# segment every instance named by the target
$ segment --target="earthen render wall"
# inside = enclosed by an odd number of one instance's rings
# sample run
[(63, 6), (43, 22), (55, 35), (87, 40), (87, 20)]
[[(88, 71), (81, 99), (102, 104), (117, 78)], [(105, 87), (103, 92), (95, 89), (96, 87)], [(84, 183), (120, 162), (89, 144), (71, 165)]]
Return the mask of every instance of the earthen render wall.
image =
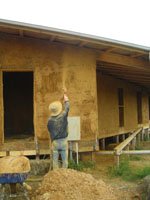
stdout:
[(26, 39), (22, 37), (18, 38), (4, 35), (0, 35), (0, 108), (1, 112), (0, 119), (0, 141), (3, 141), (4, 123), (3, 93), (2, 76), (2, 71), (33, 71), (34, 75), (34, 130), (39, 139), (48, 139), (47, 124), (47, 120), (49, 115), (48, 108), (49, 103), (55, 100), (58, 100), (62, 98), (62, 88), (64, 85), (67, 87), (71, 105), (70, 116), (81, 116), (81, 139), (85, 140), (88, 139), (95, 139), (95, 135), (98, 129), (97, 102), (96, 79), (96, 62), (95, 55), (92, 51), (77, 47), (73, 47), (69, 45), (57, 44), (51, 43), (47, 41), (36, 39)]
[[(148, 127), (149, 125), (149, 117), (148, 112), (149, 114), (148, 105), (148, 93), (142, 89), (142, 112), (143, 124), (138, 124), (137, 119), (137, 91), (141, 91), (141, 88), (137, 87), (133, 84), (128, 83), (127, 81), (123, 81), (107, 75), (102, 75), (102, 73), (98, 72), (97, 75), (98, 100), (98, 114), (99, 134), (99, 138), (112, 136), (117, 134), (126, 133), (134, 130), (141, 126)], [(124, 94), (124, 127), (119, 127), (119, 117), (118, 96), (118, 88), (123, 88)]]

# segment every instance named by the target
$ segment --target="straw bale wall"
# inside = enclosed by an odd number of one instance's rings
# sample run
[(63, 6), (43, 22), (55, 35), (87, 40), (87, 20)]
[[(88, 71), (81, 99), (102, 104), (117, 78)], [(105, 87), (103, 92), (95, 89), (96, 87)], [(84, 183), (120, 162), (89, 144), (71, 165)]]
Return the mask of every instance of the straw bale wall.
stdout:
[[(96, 54), (93, 50), (89, 50), (85, 48), (62, 44), (52, 43), (49, 41), (37, 39), (26, 39), (22, 37), (13, 37), (9, 35), (1, 34), (0, 37), (0, 109), (1, 113), (0, 118), (0, 142), (3, 142), (4, 134), (4, 118), (2, 72), (5, 71), (32, 71), (34, 76), (34, 118), (33, 120), (35, 133), (39, 139), (44, 140), (48, 138), (47, 125), (47, 120), (49, 115), (48, 106), (52, 101), (62, 99), (62, 87), (66, 86), (68, 90), (68, 94), (70, 99), (71, 107), (69, 115), (72, 116), (81, 116), (81, 140), (91, 140), (95, 139), (97, 133), (99, 132), (99, 137), (106, 137), (133, 130), (138, 127), (137, 120), (137, 106), (136, 93), (139, 88), (127, 82), (104, 75), (98, 72), (96, 77)], [(125, 124), (123, 128), (119, 128), (117, 88), (124, 88), (124, 108)], [(146, 127), (148, 124), (148, 94), (144, 91), (142, 100), (143, 114), (143, 123)]]
[[(137, 123), (137, 91), (141, 91), (141, 88), (137, 87), (136, 86), (125, 81), (113, 78), (112, 76), (104, 75), (98, 71), (97, 76), (98, 100), (98, 115), (99, 133), (99, 137), (101, 138), (129, 132), (136, 129), (138, 126), (142, 126)], [(119, 127), (119, 116), (118, 97), (118, 88), (123, 88), (124, 92), (124, 127)], [(142, 112), (143, 124), (141, 125), (148, 126), (149, 124), (149, 119), (148, 112), (149, 114), (148, 105), (148, 93), (147, 93), (143, 91), (142, 94)]]
[(50, 102), (61, 99), (62, 95), (62, 88), (65, 84), (68, 90), (68, 94), (71, 102), (70, 116), (81, 116), (81, 139), (94, 139), (96, 131), (98, 130), (97, 109), (96, 73), (96, 61), (94, 53), (90, 50), (87, 50), (83, 48), (77, 48), (65, 45), (51, 43), (47, 41), (35, 39), (26, 39), (22, 37), (12, 37), (8, 35), (0, 35), (0, 108), (1, 112), (0, 121), (0, 141), (2, 142), (4, 125), (3, 121), (4, 115), (2, 95), (2, 71), (33, 71), (34, 77), (34, 130), (39, 139), (48, 139), (47, 124), (47, 120), (49, 115), (48, 106)]

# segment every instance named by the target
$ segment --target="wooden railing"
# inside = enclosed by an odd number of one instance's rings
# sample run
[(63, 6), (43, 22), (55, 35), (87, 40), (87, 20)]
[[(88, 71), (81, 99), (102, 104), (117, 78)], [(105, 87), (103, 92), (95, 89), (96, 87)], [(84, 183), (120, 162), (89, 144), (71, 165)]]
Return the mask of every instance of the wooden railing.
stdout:
[[(143, 138), (142, 133), (143, 135), (143, 130), (145, 129), (141, 128), (140, 128), (138, 129), (132, 133), (131, 134), (131, 135), (117, 146), (113, 149), (115, 150), (110, 151), (110, 150), (108, 151), (104, 150), (106, 151), (101, 151), (97, 152), (97, 154), (104, 155), (114, 155), (115, 157), (115, 161), (117, 166), (119, 167), (120, 161), (120, 155), (123, 154), (129, 154), (127, 155), (136, 154), (150, 154), (150, 150), (129, 150), (130, 143), (132, 143), (134, 139), (135, 141), (138, 135), (139, 136), (141, 135)], [(148, 132), (148, 138), (149, 136), (150, 132), (149, 134)]]

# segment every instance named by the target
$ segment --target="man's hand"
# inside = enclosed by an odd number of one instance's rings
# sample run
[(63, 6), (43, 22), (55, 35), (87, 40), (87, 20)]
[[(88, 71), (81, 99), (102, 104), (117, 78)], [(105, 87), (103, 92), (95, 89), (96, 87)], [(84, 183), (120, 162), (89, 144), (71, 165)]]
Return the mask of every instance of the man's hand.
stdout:
[(67, 95), (65, 93), (64, 95), (64, 102), (69, 101), (69, 99)]

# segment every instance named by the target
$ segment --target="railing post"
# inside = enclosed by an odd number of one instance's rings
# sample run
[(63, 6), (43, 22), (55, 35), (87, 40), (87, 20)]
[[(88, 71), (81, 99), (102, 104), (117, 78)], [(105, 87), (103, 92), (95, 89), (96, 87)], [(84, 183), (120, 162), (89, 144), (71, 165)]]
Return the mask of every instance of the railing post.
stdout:
[(123, 134), (122, 137), (122, 141), (126, 140), (125, 139), (125, 134)]
[(115, 155), (115, 162), (118, 169), (120, 165), (120, 159), (119, 155)]
[(119, 141), (119, 136), (116, 136), (116, 142), (118, 145)]
[(102, 139), (101, 139), (100, 143), (101, 141), (101, 149), (104, 150), (105, 150), (105, 138), (104, 138)]

